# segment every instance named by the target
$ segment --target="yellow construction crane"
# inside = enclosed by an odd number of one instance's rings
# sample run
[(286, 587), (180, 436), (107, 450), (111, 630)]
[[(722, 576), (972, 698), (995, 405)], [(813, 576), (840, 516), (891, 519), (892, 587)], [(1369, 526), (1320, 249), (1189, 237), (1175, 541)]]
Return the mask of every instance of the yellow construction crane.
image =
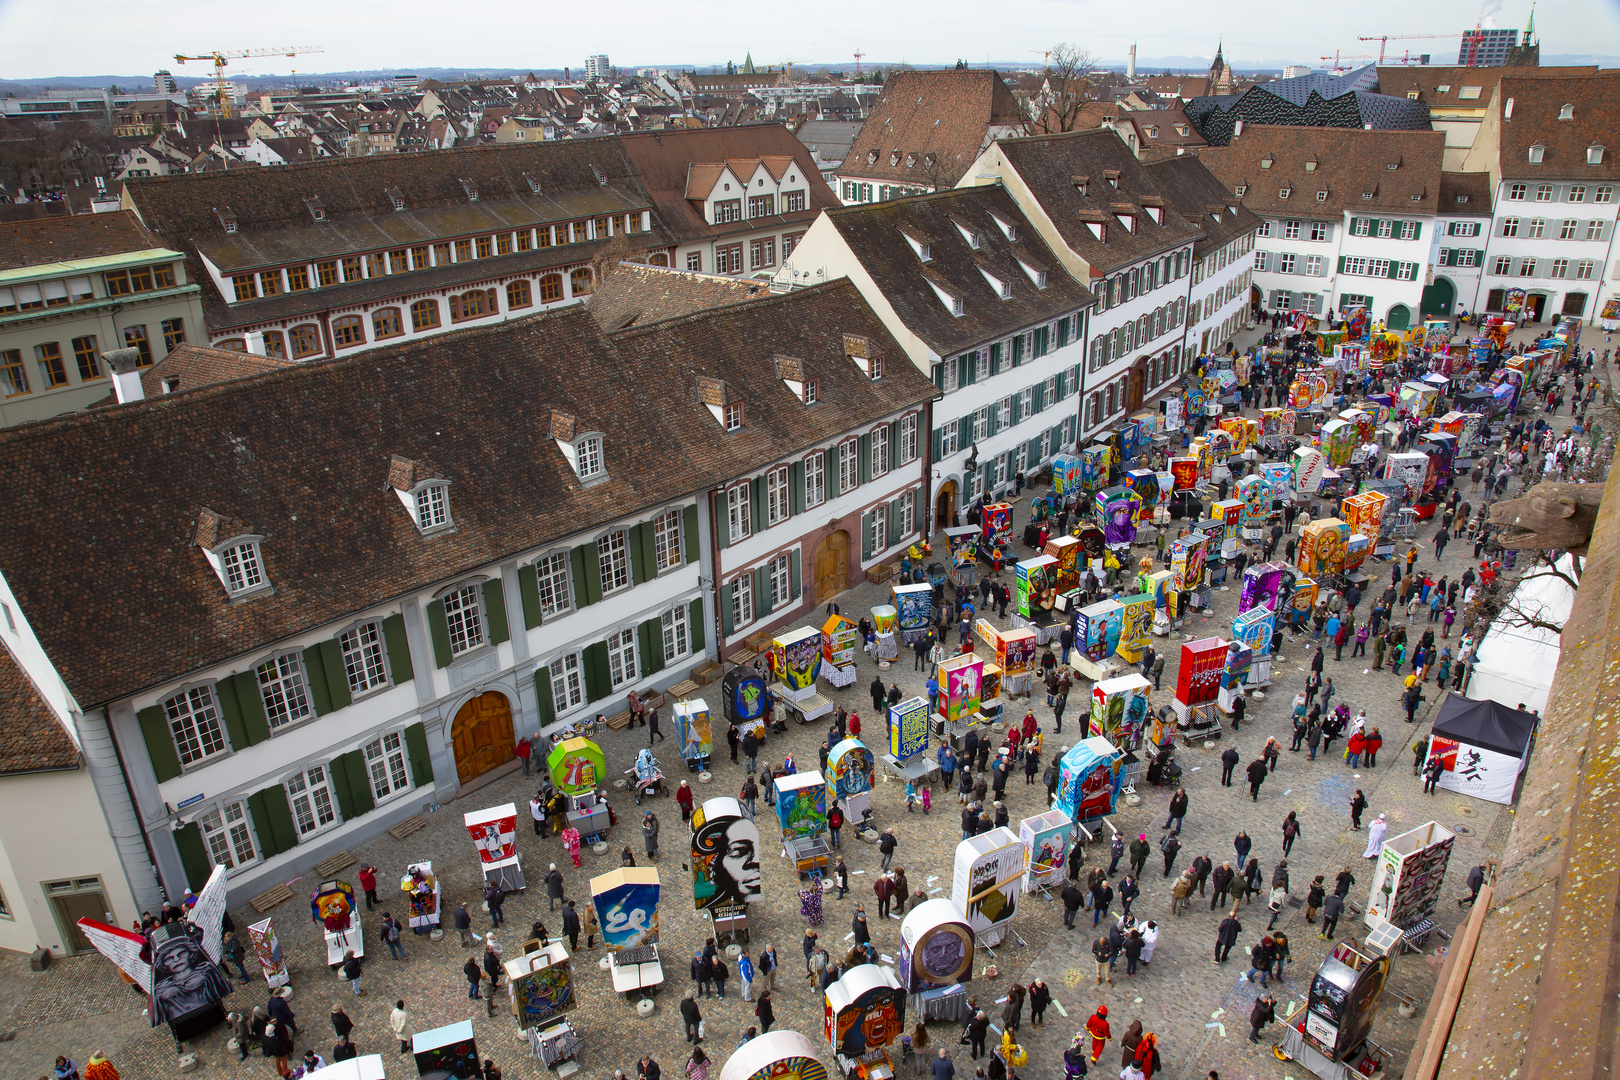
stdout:
[(1380, 42), (1379, 64), (1383, 64), (1385, 59), (1387, 42), (1391, 40), (1452, 39), (1469, 36), (1465, 33), (1453, 33), (1451, 34), (1415, 34), (1393, 35), (1358, 36), (1357, 41), (1376, 41)]
[(1028, 51), (1034, 54), (1042, 55), (1043, 59), (1043, 73), (1047, 70), (1051, 53), (1051, 49), (1043, 50), (1032, 49)]
[(225, 69), (231, 59), (274, 56), (291, 56), (324, 52), (323, 48), (316, 46), (294, 46), (296, 47), (221, 51), (198, 55), (175, 55), (176, 62), (183, 65), (189, 60), (212, 62), (215, 70), (216, 92), (220, 116), (229, 117), (234, 116), (234, 103), (226, 90)]

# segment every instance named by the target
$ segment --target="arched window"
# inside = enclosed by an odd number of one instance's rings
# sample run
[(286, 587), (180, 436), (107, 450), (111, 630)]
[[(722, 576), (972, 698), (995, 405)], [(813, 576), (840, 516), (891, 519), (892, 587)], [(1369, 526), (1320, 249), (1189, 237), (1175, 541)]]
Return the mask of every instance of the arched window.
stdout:
[(570, 273), (570, 284), (571, 296), (580, 297), (588, 295), (592, 292), (592, 273), (588, 267), (582, 267)]
[(438, 301), (433, 299), (425, 299), (413, 303), (410, 307), (413, 329), (417, 331), (421, 331), (439, 326), (441, 322), (440, 307)]
[(216, 343), (212, 346), (217, 349), (228, 351), (246, 352), (245, 340), (239, 338), (227, 339)]
[(289, 331), (293, 358), (299, 359), (319, 353), (321, 349), (319, 329), (315, 323), (297, 325)]
[(650, 265), (661, 267), (669, 267), (669, 257), (667, 253), (659, 252), (652, 255), (650, 259)]
[(333, 340), (338, 348), (342, 348), (366, 343), (363, 321), (358, 315), (350, 315), (334, 319), (332, 325)]
[(519, 279), (508, 283), (506, 288), (508, 309), (526, 308), (532, 305), (531, 283), (525, 279)]
[(278, 331), (265, 331), (263, 335), (265, 348), (267, 356), (283, 359), (287, 357), (284, 334)]
[(482, 317), (499, 311), (496, 289), (488, 290), (471, 290), (463, 294), (453, 295), (450, 299), (450, 316), (453, 323)]
[(402, 335), (404, 331), (400, 309), (395, 306), (376, 310), (372, 315), (373, 335), (375, 340), (381, 340)]
[(551, 303), (563, 299), (563, 283), (561, 275), (556, 273), (544, 276), (540, 282), (540, 299), (542, 303)]

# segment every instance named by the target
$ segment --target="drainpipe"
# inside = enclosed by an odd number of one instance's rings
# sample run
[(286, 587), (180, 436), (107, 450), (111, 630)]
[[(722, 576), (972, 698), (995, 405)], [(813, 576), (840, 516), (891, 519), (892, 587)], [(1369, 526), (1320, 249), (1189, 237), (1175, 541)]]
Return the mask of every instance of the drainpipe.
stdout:
[(156, 861), (132, 800), (128, 778), (104, 710), (74, 714), (81, 747), (97, 797), (117, 851), (120, 863), (135, 899), (138, 911), (154, 911), (161, 906), (165, 893), (156, 868)]

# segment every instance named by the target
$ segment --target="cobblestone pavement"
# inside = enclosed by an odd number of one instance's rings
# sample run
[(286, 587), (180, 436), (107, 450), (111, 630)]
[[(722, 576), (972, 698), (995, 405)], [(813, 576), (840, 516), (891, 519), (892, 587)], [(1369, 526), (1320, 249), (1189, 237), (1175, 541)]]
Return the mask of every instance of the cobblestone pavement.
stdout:
[[(1307, 675), (1307, 642), (1286, 641), (1266, 698), (1252, 702), (1243, 730), (1212, 746), (1181, 749), (1190, 801), (1178, 869), (1201, 852), (1223, 861), (1238, 827), (1249, 832), (1267, 876), (1281, 855), (1279, 823), (1289, 809), (1298, 812), (1303, 831), (1290, 859), (1293, 896), (1301, 898), (1312, 876), (1349, 866), (1358, 878), (1351, 898), (1364, 903), (1372, 864), (1360, 859), (1365, 834), (1348, 832), (1347, 799), (1360, 786), (1371, 803), (1366, 820), (1385, 812), (1392, 835), (1430, 819), (1468, 828), (1453, 856), (1449, 892), (1460, 890), (1466, 867), (1501, 849), (1511, 811), (1451, 794), (1423, 797), (1407, 748), (1426, 725), (1408, 728), (1398, 707), (1399, 679), (1388, 673), (1364, 673), (1364, 661), (1326, 662), (1340, 702), (1366, 711), (1386, 740), (1377, 768), (1352, 772), (1337, 751), (1314, 762), (1288, 751), (1255, 802), (1219, 784), (1219, 753), (1233, 742), (1252, 761), (1269, 735), (1288, 745), (1290, 702)], [(1056, 997), (1045, 1027), (1020, 1032), (1031, 1057), (1027, 1078), (1060, 1077), (1059, 1055), (1096, 1005), (1107, 1003), (1117, 1033), (1137, 1018), (1158, 1034), (1168, 1079), (1299, 1075), (1246, 1038), (1248, 1013), (1259, 987), (1242, 981), (1244, 951), (1266, 928), (1260, 902), (1239, 912), (1245, 931), (1226, 965), (1211, 962), (1217, 914), (1203, 901), (1180, 917), (1170, 917), (1168, 887), (1156, 850), (1133, 911), (1159, 922), (1164, 932), (1150, 968), (1126, 979), (1122, 959), (1114, 986), (1096, 987), (1089, 924), (1066, 932), (1057, 902), (1028, 902), (1014, 924), (1027, 944), (998, 947), (999, 979), (976, 978), (969, 991), (988, 1007), (1011, 982), (1044, 978)], [(481, 1051), (513, 1076), (542, 1074), (503, 1008), (492, 1018), (467, 995), (461, 967), (468, 953), (450, 932), (441, 942), (412, 937), (406, 962), (392, 961), (376, 936), (381, 913), (365, 915), (367, 964), (362, 998), (325, 967), (322, 940), (304, 902), (315, 880), (292, 882), (295, 899), (271, 911), (293, 977), (300, 1046), (328, 1054), (334, 1039), (326, 1014), (338, 1003), (358, 1022), (354, 1040), (362, 1053), (380, 1052), (399, 1076), (415, 1071), (395, 1054), (386, 1019), (395, 999), (405, 999), (417, 1031), (471, 1018)], [(174, 1048), (163, 1031), (152, 1031), (107, 962), (90, 955), (33, 975), (11, 957), (0, 963), (0, 1029), (21, 1029), (17, 1042), (0, 1043), (0, 1075), (26, 1077), (42, 1074), (59, 1051), (82, 1063), (92, 1049), (106, 1049), (127, 1080), (175, 1076)], [(652, 802), (663, 826), (661, 949), (668, 981), (649, 1020), (612, 994), (598, 949), (575, 954), (580, 1006), (570, 1017), (584, 1038), (583, 1076), (603, 1079), (647, 1050), (668, 1070), (683, 1071), (688, 1056), (677, 1005), (690, 984), (686, 964), (709, 930), (692, 909), (683, 828), (672, 798)], [(352, 853), (395, 880), (408, 862), (430, 859), (441, 877), (446, 912), (465, 899), (475, 911), (475, 931), (486, 933), (476, 859), (460, 814), (511, 800), (523, 807), (535, 784), (515, 772), (429, 816), (430, 827), (402, 841), (385, 836)], [(784, 859), (766, 860), (763, 898), (752, 909), (754, 955), (772, 941), (783, 964), (775, 999), (777, 1026), (820, 1038), (823, 996), (804, 977), (798, 883)], [(584, 851), (582, 869), (572, 869), (559, 842), (520, 828), (517, 841), (531, 889), (508, 899), (500, 940), (510, 949), (537, 918), (558, 933), (561, 919), (548, 911), (540, 879), (552, 860), (564, 869), (568, 896), (586, 903), (589, 877), (616, 868), (626, 843), (641, 857), (637, 807), (621, 794), (608, 855)], [(906, 812), (901, 783), (880, 781), (871, 799), (879, 826), (895, 826), (900, 843), (894, 862), (932, 895), (947, 895), (959, 833), (957, 800), (937, 788), (932, 816)], [(879, 923), (872, 887), (881, 858), (875, 849), (845, 836), (853, 895), (826, 902), (820, 941), (836, 956), (844, 951), (854, 906), (865, 904), (880, 954), (895, 955), (900, 919)], [(1290, 906), (1279, 924), (1293, 942), (1294, 960), (1278, 993), (1280, 1015), (1302, 996), (1327, 946)], [(711, 1057), (724, 1062), (744, 1028), (756, 1022), (733, 977), (724, 1000), (702, 1001)], [(221, 1028), (193, 1042), (202, 1075), (270, 1076), (270, 1062), (256, 1055), (239, 1064)], [(1157, 844), (1168, 792), (1145, 787), (1140, 807), (1120, 806), (1116, 827)], [(791, 725), (788, 735), (771, 737), (763, 756), (814, 764), (825, 728)], [(1392, 1051), (1391, 1071), (1402, 1068), (1420, 1019), (1400, 1020), (1392, 1006), (1381, 1012), (1373, 1037)], [(1212, 612), (1193, 615), (1182, 630), (1194, 637), (1228, 633), (1239, 593), (1216, 589)], [(1392, 986), (1425, 1004), (1435, 976), (1421, 956), (1408, 955), (1395, 964)], [(1034, 706), (1051, 750), (1065, 747), (1084, 711), (1090, 688), (1083, 680), (1074, 688), (1064, 733), (1055, 735), (1044, 700)], [(601, 741), (613, 776), (630, 767), (647, 734), (640, 729), (608, 733)], [(1026, 784), (1014, 775), (1005, 798), (1013, 824), (1046, 808), (1043, 786)], [(873, 665), (863, 652), (855, 686), (827, 694), (868, 721)], [(699, 796), (735, 795), (744, 775), (719, 746), (712, 786), (697, 785)], [(1168, 663), (1154, 707), (1171, 700), (1182, 634), (1153, 641)], [(924, 676), (905, 655), (881, 675), (908, 696), (923, 692)], [(887, 599), (887, 586), (864, 585), (838, 598), (852, 617)], [(935, 1023), (930, 1040), (951, 1049), (964, 1079), (973, 1073), (954, 1024)], [(264, 1003), (265, 985), (256, 979), (227, 999), (232, 1009)], [(1473, 548), (1460, 541), (1450, 546), (1439, 568), (1455, 578)], [(1447, 899), (1438, 922), (1450, 930), (1461, 912)], [(245, 906), (231, 909), (238, 928), (258, 918)], [(1435, 566), (1432, 544), (1421, 543), (1419, 568)], [(1101, 842), (1087, 849), (1086, 863), (1108, 858)], [(405, 907), (384, 882), (383, 908)], [(1388, 580), (1387, 562), (1367, 567), (1374, 581)], [(678, 764), (672, 744), (659, 744), (666, 764)], [(1347, 913), (1340, 932), (1360, 932)], [(1029, 492), (1017, 508), (1019, 536)], [(1116, 1042), (1102, 1062), (1118, 1062)], [(718, 686), (708, 700), (719, 713)]]

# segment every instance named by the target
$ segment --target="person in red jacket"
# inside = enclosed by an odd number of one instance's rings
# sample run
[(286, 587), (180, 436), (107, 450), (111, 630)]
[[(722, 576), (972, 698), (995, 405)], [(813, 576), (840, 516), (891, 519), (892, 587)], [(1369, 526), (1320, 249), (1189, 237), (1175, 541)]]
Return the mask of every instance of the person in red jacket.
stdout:
[(1086, 1022), (1085, 1029), (1092, 1039), (1092, 1050), (1091, 1060), (1094, 1065), (1099, 1059), (1107, 1041), (1111, 1040), (1111, 1031), (1107, 1018), (1108, 1011), (1106, 1005), (1101, 1005), (1096, 1011)]
[(377, 884), (376, 878), (377, 868), (371, 865), (363, 865), (358, 872), (358, 876), (361, 887), (366, 899), (367, 911), (372, 910), (377, 902), (376, 892)]
[(1153, 1033), (1145, 1033), (1138, 1045), (1134, 1061), (1136, 1068), (1140, 1070), (1145, 1080), (1150, 1080), (1156, 1071), (1161, 1067), (1162, 1063), (1156, 1047), (1157, 1043), (1157, 1036)]
[(675, 795), (675, 799), (681, 810), (683, 822), (689, 822), (694, 803), (694, 796), (687, 782), (682, 779)]
[(861, 731), (861, 726), (858, 714), (851, 713), (849, 717), (848, 731), (850, 738), (859, 738)]
[(1359, 767), (1360, 757), (1366, 750), (1366, 738), (1362, 731), (1358, 730), (1349, 738), (1347, 746), (1348, 753), (1347, 764), (1352, 769)]

